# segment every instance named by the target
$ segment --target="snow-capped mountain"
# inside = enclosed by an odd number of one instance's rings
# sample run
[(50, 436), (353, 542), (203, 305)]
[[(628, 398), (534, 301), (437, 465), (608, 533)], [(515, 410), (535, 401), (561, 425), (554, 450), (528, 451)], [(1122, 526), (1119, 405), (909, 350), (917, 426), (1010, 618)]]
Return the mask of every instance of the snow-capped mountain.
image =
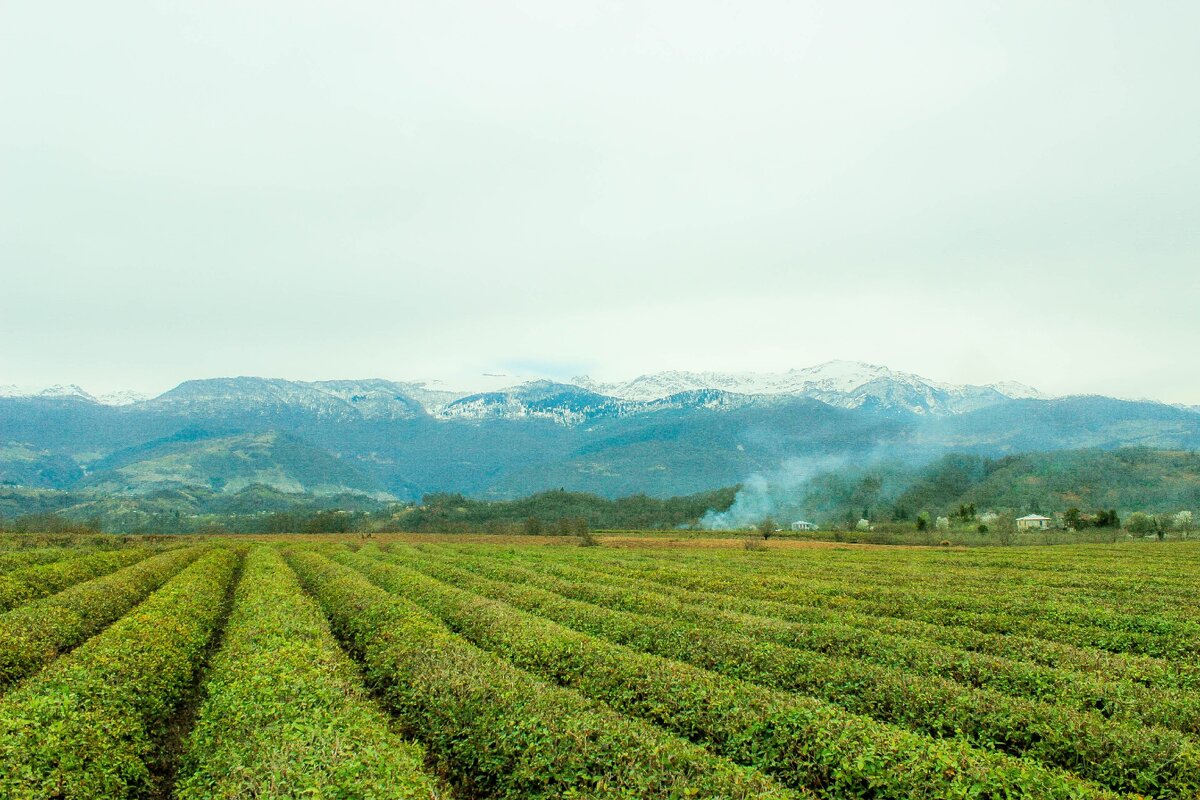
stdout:
[(97, 398), (87, 392), (77, 385), (73, 384), (64, 385), (58, 384), (41, 389), (29, 389), (9, 384), (0, 386), (0, 397), (17, 398), (66, 399), (78, 399), (93, 402), (99, 402)]
[(150, 399), (151, 395), (140, 392), (129, 390), (124, 390), (95, 396), (95, 400), (103, 405), (118, 406), (125, 406), (146, 401)]
[[(76, 385), (59, 385), (38, 391), (25, 391), (13, 386), (0, 386), (0, 397), (72, 399), (126, 408), (147, 407), (178, 414), (225, 415), (264, 415), (290, 410), (321, 417), (391, 420), (424, 417), (446, 420), (542, 418), (573, 426), (598, 417), (624, 416), (671, 407), (725, 410), (742, 406), (750, 399), (806, 397), (840, 408), (868, 408), (932, 415), (959, 414), (1016, 399), (1046, 399), (1037, 389), (1010, 381), (980, 386), (943, 383), (882, 366), (850, 361), (832, 361), (816, 366), (779, 373), (669, 371), (640, 376), (629, 381), (604, 383), (582, 376), (567, 384), (538, 379), (487, 391), (448, 391), (423, 382), (400, 382), (381, 379), (314, 381), (310, 382), (254, 377), (221, 378), (190, 380), (152, 399), (134, 392), (118, 392), (95, 397)], [(493, 386), (501, 376), (487, 376)]]
[(138, 392), (124, 391), (95, 396), (75, 384), (58, 384), (40, 389), (30, 389), (11, 385), (0, 385), (0, 397), (9, 398), (76, 399), (106, 405), (126, 405), (146, 400), (149, 396)]
[(178, 413), (215, 415), (232, 413), (258, 415), (274, 413), (287, 409), (315, 415), (320, 418), (389, 419), (412, 419), (436, 411), (461, 395), (455, 393), (427, 389), (423, 383), (400, 383), (379, 379), (308, 382), (252, 377), (239, 377), (187, 381), (143, 404)]
[[(1138, 446), (1190, 451), (1200, 448), (1200, 416), (1195, 408), (1099, 397), (1040, 398), (1035, 390), (1010, 384), (979, 386), (946, 384), (872, 365), (837, 362), (775, 374), (670, 372), (640, 377), (626, 383), (527, 381), (503, 389), (463, 393), (442, 390), (439, 385), (376, 379), (308, 382), (252, 377), (189, 380), (153, 399), (95, 397), (72, 385), (34, 392), (5, 388), (0, 404), (0, 485), (52, 488), (85, 487), (98, 475), (123, 491), (157, 490), (179, 477), (216, 489), (244, 479), (284, 490), (359, 486), (352, 480), (292, 479), (307, 460), (332, 461), (284, 447), (221, 443), (232, 437), (283, 434), (345, 463), (382, 492), (414, 499), (429, 491), (458, 491), (500, 498), (557, 486), (615, 496), (643, 492), (667, 496), (732, 484), (793, 458), (920, 460), (958, 449), (993, 456), (1036, 450)], [(113, 473), (127, 464), (141, 463), (122, 484)]]
[(542, 380), (529, 382), (500, 391), (475, 394), (457, 399), (437, 411), (438, 418), (466, 420), (539, 418), (551, 420), (567, 425), (577, 425), (598, 417), (617, 416), (636, 412), (638, 404), (592, 392), (575, 385)]
[(601, 394), (644, 402), (658, 400), (681, 393), (711, 390), (744, 395), (781, 395), (807, 397), (839, 407), (854, 408), (870, 405), (907, 410), (916, 413), (960, 413), (1011, 399), (1044, 397), (1037, 390), (1019, 383), (1009, 382), (978, 386), (940, 383), (909, 373), (895, 371), (883, 366), (850, 361), (831, 361), (817, 366), (780, 373), (738, 373), (670, 371), (640, 376), (627, 382), (601, 383), (584, 376), (574, 379), (575, 384)]

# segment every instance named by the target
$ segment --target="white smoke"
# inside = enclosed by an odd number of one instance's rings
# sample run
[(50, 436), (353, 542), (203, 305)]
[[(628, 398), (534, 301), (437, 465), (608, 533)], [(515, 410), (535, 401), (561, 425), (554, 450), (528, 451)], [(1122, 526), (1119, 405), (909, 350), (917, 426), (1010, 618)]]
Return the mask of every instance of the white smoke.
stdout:
[[(737, 530), (750, 528), (767, 519), (786, 513), (794, 514), (800, 512), (804, 486), (817, 475), (846, 467), (851, 461), (845, 456), (826, 456), (826, 457), (792, 458), (785, 460), (777, 470), (767, 475), (756, 473), (746, 479), (730, 507), (721, 513), (711, 509), (699, 520), (700, 528), (708, 530)], [(775, 519), (778, 523), (786, 525), (791, 520)]]
[(711, 509), (705, 513), (699, 522), (701, 528), (707, 530), (728, 530), (745, 529), (767, 518), (773, 511), (775, 504), (770, 495), (771, 488), (768, 479), (760, 474), (753, 474), (743, 484), (730, 508), (721, 513)]

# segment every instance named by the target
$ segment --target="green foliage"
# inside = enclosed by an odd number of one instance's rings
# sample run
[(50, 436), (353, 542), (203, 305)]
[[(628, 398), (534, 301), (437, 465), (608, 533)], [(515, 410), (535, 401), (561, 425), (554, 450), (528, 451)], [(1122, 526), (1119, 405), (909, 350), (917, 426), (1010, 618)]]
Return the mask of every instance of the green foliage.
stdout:
[(306, 587), (314, 594), (340, 636), (365, 663), (367, 675), (404, 728), (421, 739), (464, 796), (521, 799), (579, 797), (669, 797), (780, 798), (793, 796), (756, 772), (737, 767), (643, 723), (628, 720), (569, 691), (547, 685), (450, 633), (424, 611), (370, 584), (355, 571), (308, 552), (292, 552), (288, 559)]
[[(666, 658), (632, 652), (603, 639), (623, 640), (615, 615), (599, 611), (594, 625), (575, 614), (564, 620), (577, 631), (549, 622), (564, 607), (587, 608), (536, 589), (484, 581), (447, 568), (439, 572), (450, 581), (491, 588), (509, 600), (537, 611), (537, 617), (403, 568), (343, 552), (336, 558), (360, 570), (380, 585), (422, 605), (469, 639), (521, 667), (553, 679), (631, 715), (643, 717), (680, 734), (704, 740), (710, 747), (736, 761), (756, 765), (798, 789), (817, 787), (825, 797), (907, 798), (912, 796), (969, 797), (973, 792), (1016, 797), (1103, 797), (1099, 788), (1002, 757), (975, 753), (960, 743), (938, 742), (909, 733), (900, 733), (814, 700), (764, 688)], [(694, 637), (667, 634), (666, 625), (655, 625), (646, 635), (667, 635), (671, 655)], [(577, 632), (585, 629), (605, 638)]]
[(303, 594), (296, 579), (277, 551), (260, 545), (248, 554), (221, 648), (210, 669), (203, 703), (187, 746), (176, 789), (179, 800), (207, 800), (211, 798), (276, 798), (309, 797), (381, 800), (388, 798), (435, 798), (436, 784), (423, 770), (421, 749), (390, 733), (386, 717), (367, 698), (356, 668), (339, 648), (318, 606)]
[(0, 576), (0, 611), (10, 609), (30, 600), (49, 595), (86, 580), (103, 575), (147, 557), (155, 551), (148, 548), (135, 547), (126, 549), (84, 553), (75, 557), (13, 571)]
[(710, 670), (775, 689), (825, 699), (845, 709), (940, 738), (961, 737), (983, 747), (1035, 759), (1095, 780), (1115, 790), (1183, 796), (1200, 789), (1200, 753), (1183, 734), (1105, 720), (1101, 715), (1008, 696), (857, 659), (801, 650), (756, 639), (741, 629), (700, 625), (662, 613), (633, 613), (608, 609), (536, 588), (474, 579), (451, 567), (441, 567), (430, 574), (465, 585), (565, 625), (641, 651), (702, 666)]
[(0, 616), (0, 689), (32, 673), (116, 620), (200, 555), (203, 548), (193, 547), (168, 551), (107, 575), (75, 585), (60, 593), (23, 605)]
[(633, 530), (668, 529), (694, 525), (707, 511), (728, 509), (736, 496), (737, 486), (688, 496), (660, 499), (641, 494), (612, 500), (590, 494), (553, 490), (514, 500), (490, 501), (467, 498), (459, 494), (428, 494), (417, 507), (393, 514), (378, 527), (384, 530), (443, 532), (479, 532), (506, 533), (579, 535), (573, 528), (582, 519), (591, 529), (602, 530), (622, 529)]
[(1153, 516), (1143, 512), (1138, 511), (1129, 515), (1126, 520), (1125, 527), (1129, 532), (1140, 535), (1150, 534), (1155, 533), (1158, 529), (1157, 523)]
[[(530, 584), (573, 599), (623, 611), (664, 615), (738, 633), (753, 632), (755, 637), (802, 650), (852, 658), (921, 675), (937, 675), (967, 686), (976, 686), (1083, 711), (1102, 709), (1107, 717), (1172, 728), (1191, 734), (1200, 733), (1200, 696), (1173, 688), (1144, 686), (1145, 674), (1120, 678), (1106, 673), (1104, 680), (1090, 674), (1009, 659), (967, 649), (973, 643), (963, 642), (957, 647), (920, 638), (921, 629), (883, 618), (858, 617), (823, 608), (758, 600), (745, 600), (703, 591), (663, 585), (634, 575), (599, 570), (580, 559), (567, 557), (505, 559), (458, 553), (446, 561), (427, 549), (408, 558), (421, 569), (430, 558), (443, 567), (459, 567), (505, 582)], [(458, 584), (466, 585), (464, 573), (458, 572)], [(608, 556), (604, 562), (610, 566), (616, 559)]]
[(190, 685), (205, 648), (223, 613), (223, 599), (238, 557), (222, 547), (202, 557), (120, 621), (13, 690), (0, 703), (0, 796), (14, 800), (61, 798), (65, 800), (121, 799), (145, 796), (154, 787), (149, 761), (154, 757), (155, 744)]
[(1046, 514), (1084, 508), (1139, 509), (1151, 512), (1200, 508), (1200, 453), (1128, 448), (1119, 450), (1082, 450), (1020, 454), (995, 460), (949, 455), (927, 467), (897, 499), (896, 504), (950, 510), (965, 503), (981, 509), (1007, 509), (1021, 513), (1036, 512)]
[(79, 554), (79, 550), (73, 548), (59, 547), (28, 547), (24, 549), (10, 552), (0, 552), (0, 575), (32, 566), (60, 561)]
[[(1121, 540), (1120, 544), (1012, 548), (818, 548), (750, 536), (693, 541), (675, 533), (657, 537), (665, 547), (573, 548), (591, 535), (586, 515), (546, 518), (538, 545), (481, 545), (453, 537), (376, 537), (369, 529), (316, 544), (254, 545), (235, 592), (228, 592), (240, 551), (203, 542), (58, 533), (0, 537), (0, 581), (21, 604), (0, 615), (0, 798), (166, 798), (174, 765), (179, 799), (441, 797), (437, 774), (462, 798), (820, 798), (1096, 798), (1120, 792), (1180, 800), (1200, 796), (1200, 614), (1195, 605), (1200, 543)], [(1011, 516), (982, 515), (963, 501), (942, 511), (957, 544), (983, 525), (1007, 532)], [(1159, 537), (1192, 523), (1191, 515), (1174, 511), (1128, 515), (1129, 527)], [(1063, 515), (1086, 530), (1118, 521), (1077, 504)], [(426, 499), (443, 514), (467, 514), (475, 502), (457, 494)], [(232, 611), (222, 637), (218, 631), (232, 593)], [(197, 698), (196, 726), (187, 734), (193, 698)], [(1088, 534), (1029, 533), (1072, 540)], [(218, 640), (209, 670), (199, 669)], [(51, 592), (28, 600), (21, 591)]]

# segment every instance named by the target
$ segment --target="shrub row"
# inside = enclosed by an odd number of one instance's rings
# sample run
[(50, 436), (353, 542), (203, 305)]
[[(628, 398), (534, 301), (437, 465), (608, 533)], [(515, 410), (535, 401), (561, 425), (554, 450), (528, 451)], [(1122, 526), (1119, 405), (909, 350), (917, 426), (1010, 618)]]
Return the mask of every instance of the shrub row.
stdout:
[(51, 563), (89, 552), (75, 548), (51, 547), (31, 547), (12, 550), (5, 550), (0, 553), (0, 574), (6, 573), (31, 566)]
[(655, 585), (655, 589), (688, 601), (725, 609), (795, 621), (831, 621), (912, 638), (933, 641), (956, 648), (1139, 683), (1148, 686), (1200, 690), (1200, 663), (1173, 661), (1133, 654), (1118, 653), (1056, 642), (1016, 633), (1001, 634), (981, 631), (961, 625), (941, 624), (883, 616), (875, 616), (835, 606), (829, 607), (794, 600), (790, 602), (764, 600), (756, 596), (751, 584), (744, 587), (728, 587), (721, 591), (713, 589), (696, 570), (685, 576), (660, 570), (635, 571), (622, 566), (589, 562), (587, 568), (596, 573)]
[(735, 765), (638, 720), (630, 720), (569, 690), (545, 683), (454, 635), (423, 610), (376, 587), (354, 570), (311, 552), (291, 551), (287, 558), (304, 586), (315, 596), (337, 632), (365, 664), (368, 677), (406, 730), (422, 740), (463, 796), (497, 798), (764, 798), (797, 796), (756, 771)]
[(1116, 681), (957, 649), (934, 643), (832, 622), (795, 622), (689, 603), (631, 579), (597, 580), (596, 573), (563, 564), (542, 564), (539, 571), (518, 560), (489, 558), (480, 554), (476, 559), (458, 559), (453, 563), (467, 569), (477, 568), (481, 558), (490, 576), (506, 581), (532, 584), (568, 597), (622, 611), (659, 615), (749, 635), (804, 650), (857, 659), (883, 666), (943, 677), (965, 685), (980, 687), (1083, 711), (1096, 711), (1107, 717), (1166, 727), (1189, 733), (1200, 732), (1200, 694), (1174, 689), (1153, 689), (1127, 681)]
[[(1148, 631), (1198, 617), (1200, 610), (1189, 607), (1189, 587), (1193, 580), (1188, 574), (1168, 576), (1161, 559), (1146, 566), (1126, 560), (1114, 561), (1112, 566), (1129, 570), (1129, 575), (1119, 576), (1079, 564), (1074, 555), (1053, 561), (1056, 572), (1027, 565), (1022, 569), (1001, 569), (982, 563), (962, 564), (956, 554), (945, 554), (937, 561), (932, 554), (923, 554), (923, 562), (893, 563), (878, 559), (856, 559), (831, 565), (814, 563), (814, 569), (806, 569), (793, 558), (766, 558), (752, 570), (734, 568), (733, 572), (780, 574), (793, 578), (836, 581), (827, 591), (835, 592), (848, 586), (861, 590), (880, 585), (895, 589), (946, 592), (948, 601), (960, 608), (987, 609), (1001, 607), (1012, 613), (1041, 613), (1041, 604), (1050, 603), (1060, 615), (1074, 615), (1080, 622), (1139, 626)], [(1152, 575), (1140, 571), (1153, 569)], [(1070, 578), (1061, 577), (1070, 570)]]
[(200, 555), (204, 548), (194, 547), (166, 552), (112, 573), (71, 587), (57, 594), (28, 603), (0, 616), (0, 692), (21, 678), (34, 672), (118, 619)]
[(335, 558), (363, 572), (376, 583), (427, 608), (471, 640), (513, 662), (632, 715), (640, 716), (697, 741), (736, 761), (754, 765), (794, 787), (807, 787), (827, 798), (873, 797), (1012, 798), (1098, 797), (1106, 794), (1096, 786), (1023, 760), (977, 751), (960, 742), (938, 741), (848, 713), (828, 703), (775, 691), (668, 659), (637, 652), (570, 629), (496, 601), (483, 598), (408, 569), (357, 555), (343, 554)]
[(0, 613), (27, 601), (55, 593), (75, 584), (109, 573), (150, 556), (154, 551), (142, 546), (117, 550), (96, 552), (85, 556), (24, 568), (0, 576)]
[(670, 560), (673, 565), (714, 567), (729, 575), (803, 580), (810, 584), (831, 580), (825, 591), (840, 593), (876, 586), (908, 590), (935, 587), (948, 593), (956, 605), (994, 608), (993, 598), (1013, 611), (1034, 611), (1036, 602), (1053, 601), (1058, 608), (1086, 617), (1103, 617), (1128, 611), (1154, 618), (1163, 615), (1164, 607), (1158, 597), (1185, 597), (1188, 572), (1170, 574), (1170, 564), (1161, 558), (1139, 561), (1129, 549), (1101, 565), (1091, 565), (1077, 551), (1057, 550), (1054, 558), (1042, 552), (1016, 564), (995, 557), (991, 550), (982, 559), (961, 551), (911, 551), (907, 553), (888, 552), (884, 558), (867, 551), (857, 551), (849, 558), (844, 551), (807, 552), (803, 559), (796, 558), (793, 551), (774, 549), (768, 555), (724, 561), (716, 565), (683, 553)]
[(175, 796), (181, 800), (206, 800), (210, 798), (282, 798), (303, 797), (372, 800), (438, 797), (435, 781), (423, 771), (423, 750), (389, 732), (387, 719), (366, 696), (358, 670), (338, 646), (319, 607), (303, 593), (296, 578), (275, 548), (263, 545), (253, 549), (247, 557), (221, 647), (214, 658), (204, 688), (205, 695), (179, 771)]
[(225, 595), (239, 557), (229, 549), (219, 548), (207, 553), (119, 621), (8, 694), (0, 703), (0, 797), (16, 800), (81, 800), (144, 797), (154, 789), (149, 760), (155, 756), (155, 746), (177, 705), (191, 685), (198, 665), (223, 613)]
[[(1079, 553), (1038, 564), (1032, 560), (1021, 563), (1021, 569), (998, 569), (995, 558), (978, 559), (960, 551), (889, 553), (887, 558), (872, 557), (871, 551), (855, 551), (850, 557), (843, 551), (806, 551), (802, 560), (792, 551), (776, 549), (749, 557), (732, 556), (716, 563), (693, 552), (673, 551), (652, 559), (634, 552), (620, 552), (615, 559), (630, 568), (680, 569), (739, 582), (751, 580), (768, 587), (783, 588), (794, 582), (827, 595), (874, 598), (888, 592), (924, 593), (934, 587), (955, 608), (986, 610), (1001, 608), (1014, 613), (1041, 613), (1048, 602), (1064, 622), (1072, 614), (1082, 624), (1129, 626), (1133, 629), (1153, 630), (1180, 625), (1193, 610), (1172, 604), (1169, 598), (1186, 598), (1191, 579), (1187, 572), (1166, 578), (1162, 559), (1142, 565), (1123, 556), (1103, 571), (1079, 564)], [(1062, 573), (1073, 569), (1074, 585), (1056, 589)], [(1125, 588), (1115, 585), (1110, 569), (1126, 570)], [(563, 555), (557, 552), (538, 555), (553, 558)]]
[(857, 661), (797, 650), (743, 635), (675, 620), (611, 610), (573, 600), (536, 587), (494, 581), (445, 565), (413, 561), (421, 571), (575, 628), (641, 650), (679, 660), (763, 685), (825, 699), (851, 711), (941, 738), (959, 737), (986, 748), (1028, 757), (1078, 774), (1114, 789), (1170, 797), (1189, 797), (1200, 788), (1200, 751), (1187, 737), (1175, 731), (1115, 723), (1093, 714), (1072, 711), (985, 690), (968, 688), (943, 679), (914, 675)]
[(938, 603), (930, 603), (928, 593), (877, 584), (860, 587), (838, 581), (821, 581), (810, 578), (792, 579), (785, 575), (757, 576), (749, 581), (745, 576), (657, 564), (652, 567), (656, 579), (687, 587), (742, 595), (751, 586), (756, 598), (849, 610), (868, 615), (915, 620), (941, 626), (963, 626), (986, 632), (1002, 634), (1017, 633), (1076, 646), (1097, 648), (1117, 653), (1132, 653), (1194, 662), (1200, 655), (1200, 623), (1128, 614), (1100, 615), (1092, 609), (1085, 613), (1074, 611), (1069, 603), (1045, 602), (1004, 609), (999, 587), (994, 588), (986, 602), (956, 594), (948, 579), (938, 591)]
[[(1003, 633), (1024, 629), (1042, 638), (1105, 649), (1115, 652), (1135, 652), (1167, 658), (1192, 658), (1200, 653), (1200, 623), (1184, 619), (1172, 619), (1161, 616), (1161, 607), (1154, 613), (1130, 613), (1060, 597), (1034, 600), (1018, 588), (1010, 593), (997, 581), (987, 593), (957, 587), (949, 569), (941, 576), (936, 607), (928, 604), (928, 588), (913, 587), (911, 578), (901, 575), (892, 576), (897, 584), (866, 580), (824, 579), (809, 577), (796, 578), (789, 574), (755, 575), (754, 587), (765, 598), (791, 602), (799, 598), (818, 599), (871, 614), (917, 619), (938, 624), (960, 624), (987, 631)], [(744, 586), (747, 582), (739, 575), (726, 577), (726, 586)]]

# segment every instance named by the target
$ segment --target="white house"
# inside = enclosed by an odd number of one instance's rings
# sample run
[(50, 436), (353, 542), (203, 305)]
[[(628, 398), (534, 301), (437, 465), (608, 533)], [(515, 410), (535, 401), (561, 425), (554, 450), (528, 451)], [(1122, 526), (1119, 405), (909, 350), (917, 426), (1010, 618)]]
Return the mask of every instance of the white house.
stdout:
[(1017, 519), (1016, 523), (1018, 530), (1040, 529), (1049, 529), (1051, 520), (1047, 517), (1035, 514), (1031, 514)]
[(802, 520), (799, 520), (792, 523), (790, 527), (792, 531), (816, 531), (820, 528), (814, 523)]

